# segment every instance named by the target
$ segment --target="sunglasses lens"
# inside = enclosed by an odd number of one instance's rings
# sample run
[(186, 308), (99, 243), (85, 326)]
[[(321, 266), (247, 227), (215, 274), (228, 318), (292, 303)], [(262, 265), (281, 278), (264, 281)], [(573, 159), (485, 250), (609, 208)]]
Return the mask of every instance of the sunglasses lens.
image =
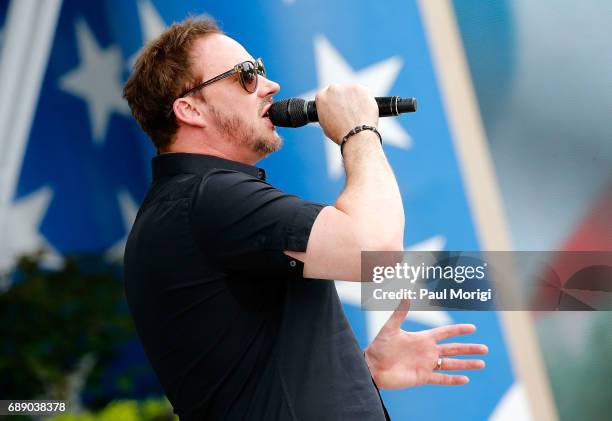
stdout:
[(266, 76), (266, 72), (264, 64), (262, 60), (263, 59), (257, 59), (256, 63), (257, 69), (257, 73), (260, 75), (265, 77)]
[(240, 77), (244, 88), (250, 93), (256, 92), (257, 84), (257, 76), (258, 72), (253, 64), (249, 62), (245, 62), (240, 73)]

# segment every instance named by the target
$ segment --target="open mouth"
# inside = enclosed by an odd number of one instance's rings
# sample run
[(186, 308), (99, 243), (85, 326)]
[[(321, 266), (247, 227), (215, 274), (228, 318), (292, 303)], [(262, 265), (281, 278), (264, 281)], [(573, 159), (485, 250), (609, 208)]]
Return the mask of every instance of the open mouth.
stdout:
[(271, 106), (271, 104), (269, 104), (264, 108), (265, 110), (265, 111), (262, 116), (262, 118), (269, 118), (269, 110)]

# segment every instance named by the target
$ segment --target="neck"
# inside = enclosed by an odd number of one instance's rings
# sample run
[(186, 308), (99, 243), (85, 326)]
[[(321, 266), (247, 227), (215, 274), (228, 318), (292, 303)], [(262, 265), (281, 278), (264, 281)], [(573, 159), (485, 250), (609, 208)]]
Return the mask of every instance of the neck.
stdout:
[(209, 155), (246, 164), (253, 165), (263, 158), (254, 152), (241, 147), (237, 147), (227, 142), (222, 143), (204, 142), (202, 140), (192, 141), (183, 138), (177, 137), (173, 142), (164, 148), (160, 149), (158, 153), (189, 153)]

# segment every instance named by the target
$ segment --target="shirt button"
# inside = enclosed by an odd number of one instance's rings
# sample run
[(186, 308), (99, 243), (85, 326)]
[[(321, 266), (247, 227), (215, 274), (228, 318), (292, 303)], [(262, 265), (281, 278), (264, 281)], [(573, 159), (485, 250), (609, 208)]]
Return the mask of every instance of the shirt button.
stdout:
[(291, 260), (289, 263), (289, 264), (291, 267), (295, 267), (297, 264), (295, 260)]
[(258, 178), (262, 179), (264, 178), (264, 174), (263, 170), (259, 169), (257, 173), (258, 174)]

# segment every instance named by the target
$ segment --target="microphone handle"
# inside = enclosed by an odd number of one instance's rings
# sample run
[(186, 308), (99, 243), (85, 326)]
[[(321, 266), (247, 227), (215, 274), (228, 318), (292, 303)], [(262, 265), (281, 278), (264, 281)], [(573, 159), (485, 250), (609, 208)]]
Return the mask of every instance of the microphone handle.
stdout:
[[(375, 97), (379, 110), (379, 117), (397, 116), (401, 113), (410, 112), (415, 112), (417, 107), (417, 103), (415, 98), (402, 98), (398, 96), (392, 96), (388, 97)], [(315, 101), (308, 101), (306, 107), (306, 111), (309, 122), (319, 122)]]

